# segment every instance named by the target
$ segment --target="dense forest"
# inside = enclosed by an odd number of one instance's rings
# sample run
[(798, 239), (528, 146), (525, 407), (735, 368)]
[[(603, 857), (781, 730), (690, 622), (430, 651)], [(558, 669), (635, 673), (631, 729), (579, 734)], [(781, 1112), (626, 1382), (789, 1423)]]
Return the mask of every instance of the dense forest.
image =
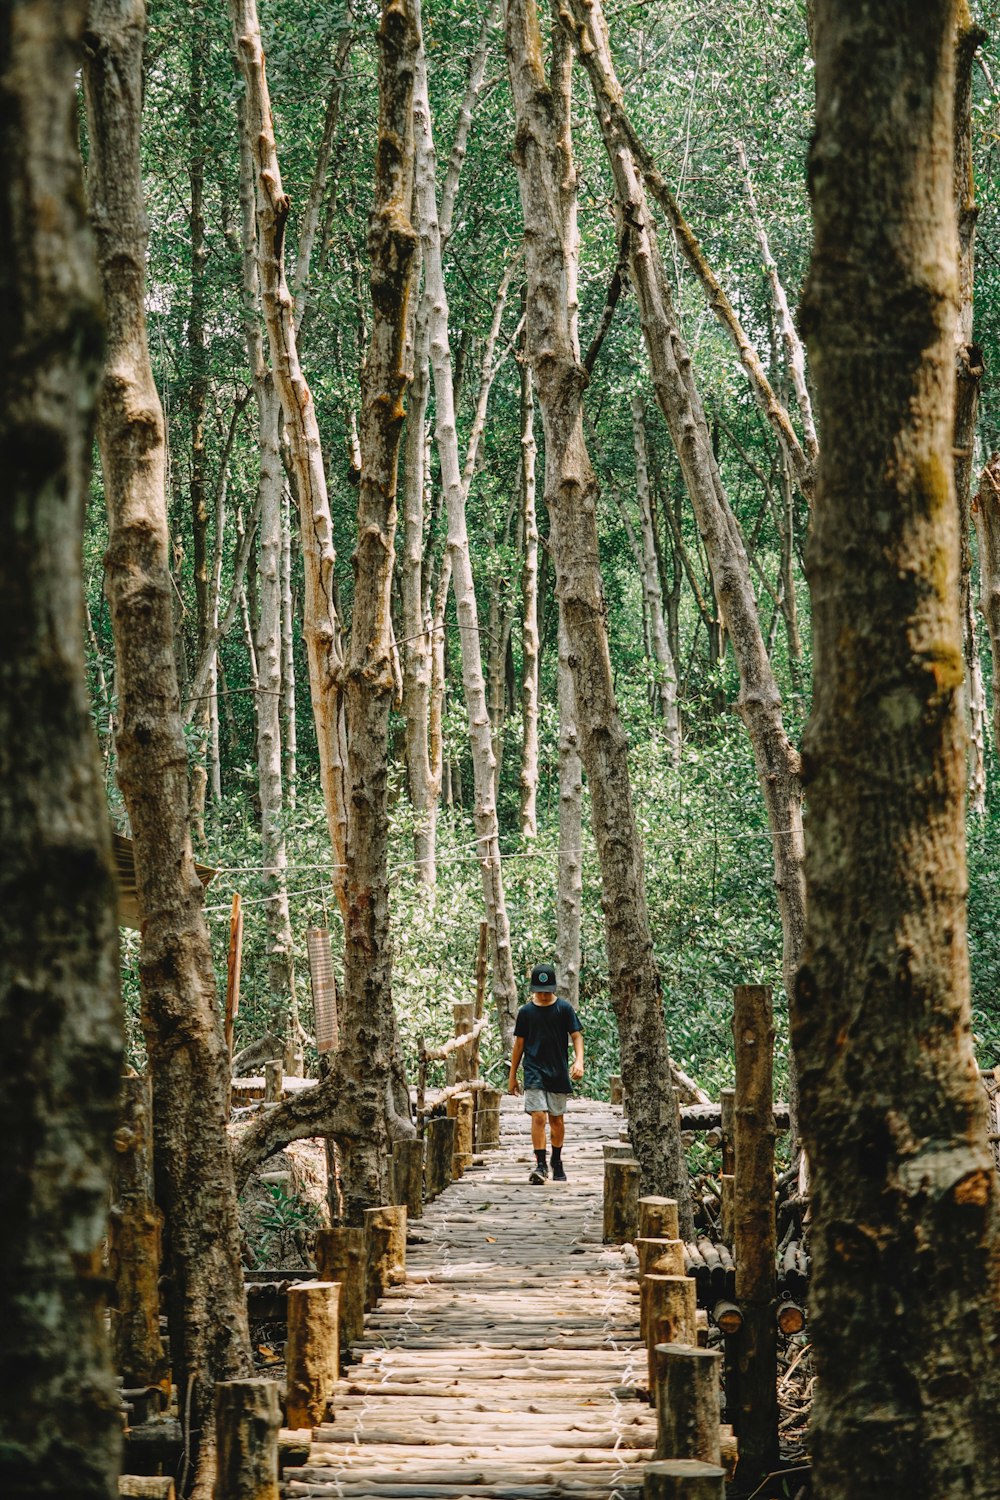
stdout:
[[(487, 956), (489, 1006), (480, 1044), (482, 1077), (501, 1091), (531, 965), (547, 959), (584, 1024), (588, 1097), (623, 1077), (643, 1191), (677, 1198), (682, 1240), (694, 1238), (690, 1176), (704, 1162), (681, 1138), (675, 1099), (715, 1099), (734, 1082), (733, 986), (774, 988), (776, 1093), (792, 1110), (778, 1168), (812, 1200), (816, 1495), (848, 1496), (863, 1430), (873, 1494), (998, 1496), (996, 1437), (983, 1414), (997, 1394), (997, 1192), (974, 1073), (1000, 1065), (1000, 7), (964, 1), (869, 6), (854, 0), (553, 0), (147, 0), (9, 0), (2, 14), (3, 277), (12, 330), (4, 364), (0, 803), (5, 1125), (22, 1154), (0, 1201), (21, 1228), (0, 1257), (0, 1275), (66, 1278), (66, 1255), (98, 1280), (108, 1151), (122, 1066), (151, 1077), (157, 1201), (166, 1217), (172, 1363), (186, 1375), (186, 1492), (213, 1493), (212, 1388), (250, 1372), (237, 1195), (269, 1158), (297, 1139), (335, 1140), (345, 1226), (387, 1199), (387, 1155), (413, 1132), (411, 1090), (424, 1049), (443, 1046)], [(12, 1495), (104, 1495), (115, 1463), (92, 1290), (68, 1289), (59, 1328), (16, 1288), (4, 1294), (13, 1342), (37, 1342), (35, 1389), (16, 1417), (31, 1426), (69, 1381), (81, 1387), (64, 1443), (3, 1431), (0, 1484)], [(317, 1084), (228, 1128), (232, 1056), (246, 1073), (272, 1058)], [(328, 933), (339, 1004), (339, 1048), (318, 1050), (307, 934)], [(118, 931), (110, 834), (128, 839), (137, 917)], [(64, 1213), (53, 1163), (69, 1163), (80, 1189), (50, 1241), (43, 1226)], [(239, 897), (241, 964), (233, 992), (234, 897)], [(893, 1328), (880, 1354), (864, 1330)]]

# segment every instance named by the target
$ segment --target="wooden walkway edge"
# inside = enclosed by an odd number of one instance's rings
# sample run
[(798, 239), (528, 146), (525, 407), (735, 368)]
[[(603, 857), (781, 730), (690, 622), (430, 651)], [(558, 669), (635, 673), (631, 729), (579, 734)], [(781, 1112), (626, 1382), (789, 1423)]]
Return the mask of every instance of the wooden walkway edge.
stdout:
[(637, 1286), (618, 1249), (601, 1245), (603, 1142), (617, 1139), (621, 1111), (606, 1104), (574, 1099), (567, 1116), (566, 1183), (528, 1184), (533, 1158), (521, 1100), (503, 1100), (501, 1142), (410, 1225), (406, 1285), (392, 1289), (365, 1321), (365, 1334), (338, 1385), (335, 1422), (316, 1429), (305, 1467), (286, 1469), (281, 1493), (290, 1497), (341, 1497), (345, 1500), (557, 1500), (602, 1500), (613, 1495), (632, 1500), (641, 1493), (643, 1466), (651, 1458), (656, 1434), (655, 1413), (638, 1396), (647, 1358), (639, 1335)]

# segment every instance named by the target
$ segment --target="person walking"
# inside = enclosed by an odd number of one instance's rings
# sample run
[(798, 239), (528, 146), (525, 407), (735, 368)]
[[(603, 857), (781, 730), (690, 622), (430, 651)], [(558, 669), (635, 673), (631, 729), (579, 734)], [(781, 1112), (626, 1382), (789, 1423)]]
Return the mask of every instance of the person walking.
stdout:
[[(554, 965), (538, 964), (531, 972), (529, 1001), (520, 1007), (515, 1023), (508, 1092), (516, 1096), (520, 1091), (517, 1075), (522, 1058), (524, 1062), (524, 1109), (531, 1117), (531, 1135), (536, 1161), (529, 1175), (529, 1183), (541, 1185), (549, 1176), (546, 1150), (546, 1122), (550, 1135), (552, 1175), (554, 1181), (567, 1181), (562, 1159), (565, 1130), (564, 1113), (573, 1082), (582, 1079), (584, 1069), (582, 1026), (572, 1004), (557, 996), (557, 983)], [(573, 1064), (567, 1068), (567, 1039), (573, 1044)]]

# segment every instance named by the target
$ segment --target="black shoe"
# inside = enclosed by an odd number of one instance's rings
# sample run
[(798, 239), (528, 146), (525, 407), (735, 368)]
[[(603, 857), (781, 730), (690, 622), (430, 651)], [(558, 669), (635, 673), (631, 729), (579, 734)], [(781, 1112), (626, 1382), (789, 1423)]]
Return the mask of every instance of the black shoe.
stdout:
[(564, 1169), (561, 1163), (553, 1164), (552, 1173), (552, 1181), (566, 1181), (567, 1177)]
[(532, 1169), (528, 1177), (529, 1184), (538, 1185), (544, 1183), (547, 1179), (549, 1175), (547, 1165), (536, 1164)]

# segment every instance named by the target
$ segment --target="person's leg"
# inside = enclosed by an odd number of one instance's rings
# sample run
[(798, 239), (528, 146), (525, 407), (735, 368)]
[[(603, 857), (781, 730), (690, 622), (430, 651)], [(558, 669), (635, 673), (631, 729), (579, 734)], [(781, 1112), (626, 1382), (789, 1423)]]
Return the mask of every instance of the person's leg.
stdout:
[(552, 1176), (555, 1181), (565, 1180), (565, 1172), (563, 1167), (561, 1154), (565, 1136), (565, 1100), (559, 1096), (555, 1096), (549, 1100), (557, 1105), (556, 1111), (550, 1108), (548, 1118), (552, 1149)]
[[(532, 1145), (535, 1150), (545, 1151), (546, 1141), (546, 1115), (544, 1111), (540, 1111), (531, 1113), (531, 1131)], [(553, 1135), (553, 1146), (556, 1140)]]

